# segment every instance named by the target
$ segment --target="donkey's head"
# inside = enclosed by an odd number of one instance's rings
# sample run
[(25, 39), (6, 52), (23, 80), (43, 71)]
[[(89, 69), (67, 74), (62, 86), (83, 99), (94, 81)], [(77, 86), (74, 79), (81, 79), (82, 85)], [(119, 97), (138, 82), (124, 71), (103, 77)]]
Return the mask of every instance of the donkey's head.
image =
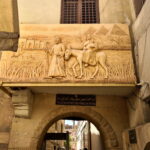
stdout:
[(69, 60), (69, 59), (71, 55), (71, 50), (69, 49), (68, 48), (65, 52), (65, 60)]

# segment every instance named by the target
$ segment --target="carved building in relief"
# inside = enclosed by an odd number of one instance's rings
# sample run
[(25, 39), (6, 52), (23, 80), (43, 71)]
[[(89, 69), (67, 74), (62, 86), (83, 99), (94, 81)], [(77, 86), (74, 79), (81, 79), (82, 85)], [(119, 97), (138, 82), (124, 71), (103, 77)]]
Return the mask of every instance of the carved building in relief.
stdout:
[(106, 24), (101, 24), (97, 25), (21, 25), (21, 34), (18, 51), (16, 53), (12, 52), (3, 52), (0, 64), (0, 78), (5, 81), (26, 82), (89, 82), (112, 83), (135, 83), (135, 78), (132, 59), (131, 46), (130, 38), (128, 30), (128, 26), (123, 24), (114, 24), (110, 25)]

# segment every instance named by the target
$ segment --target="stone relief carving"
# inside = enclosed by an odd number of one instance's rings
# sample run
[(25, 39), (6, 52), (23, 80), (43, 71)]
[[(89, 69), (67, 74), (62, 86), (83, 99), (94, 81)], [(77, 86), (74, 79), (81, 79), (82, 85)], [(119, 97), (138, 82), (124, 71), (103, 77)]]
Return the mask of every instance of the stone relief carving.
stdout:
[(61, 42), (61, 38), (57, 37), (55, 39), (55, 45), (53, 45), (53, 46), (49, 51), (50, 55), (52, 55), (51, 61), (50, 62), (48, 66), (48, 76), (49, 78), (58, 77), (65, 77), (65, 67), (64, 60), (65, 48), (63, 44)]
[[(19, 41), (19, 47), (17, 53), (11, 52), (3, 52), (2, 57), (0, 63), (0, 76), (3, 80), (12, 81), (26, 81), (31, 82), (35, 81), (44, 82), (62, 82), (67, 81), (84, 82), (96, 82), (98, 81), (104, 83), (134, 83), (135, 79), (131, 51), (131, 46), (129, 34), (127, 25), (118, 24), (112, 25), (113, 24), (109, 25), (43, 25), (21, 25), (21, 37)], [(34, 32), (30, 29), (34, 28)], [(35, 31), (38, 33), (35, 36)]]

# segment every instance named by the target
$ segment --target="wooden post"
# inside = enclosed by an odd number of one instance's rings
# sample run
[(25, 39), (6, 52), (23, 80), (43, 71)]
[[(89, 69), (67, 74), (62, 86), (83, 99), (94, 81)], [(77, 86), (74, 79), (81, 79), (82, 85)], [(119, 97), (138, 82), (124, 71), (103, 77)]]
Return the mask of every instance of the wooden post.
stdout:
[(89, 120), (88, 122), (88, 150), (92, 150), (91, 145), (91, 128)]
[(69, 150), (69, 144), (70, 146), (69, 139), (69, 132), (67, 132), (66, 139), (66, 150)]
[(42, 150), (46, 150), (46, 140), (44, 140), (42, 144)]

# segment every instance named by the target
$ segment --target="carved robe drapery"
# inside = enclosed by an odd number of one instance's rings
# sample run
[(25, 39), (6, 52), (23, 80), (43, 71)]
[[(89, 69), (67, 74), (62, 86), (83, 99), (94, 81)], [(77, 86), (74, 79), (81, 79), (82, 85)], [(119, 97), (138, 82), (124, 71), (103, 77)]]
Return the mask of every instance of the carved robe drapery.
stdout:
[(65, 76), (64, 60), (64, 48), (63, 44), (57, 44), (52, 47), (52, 51), (49, 52), (52, 53), (52, 57), (49, 67), (48, 73), (48, 77), (61, 77)]

